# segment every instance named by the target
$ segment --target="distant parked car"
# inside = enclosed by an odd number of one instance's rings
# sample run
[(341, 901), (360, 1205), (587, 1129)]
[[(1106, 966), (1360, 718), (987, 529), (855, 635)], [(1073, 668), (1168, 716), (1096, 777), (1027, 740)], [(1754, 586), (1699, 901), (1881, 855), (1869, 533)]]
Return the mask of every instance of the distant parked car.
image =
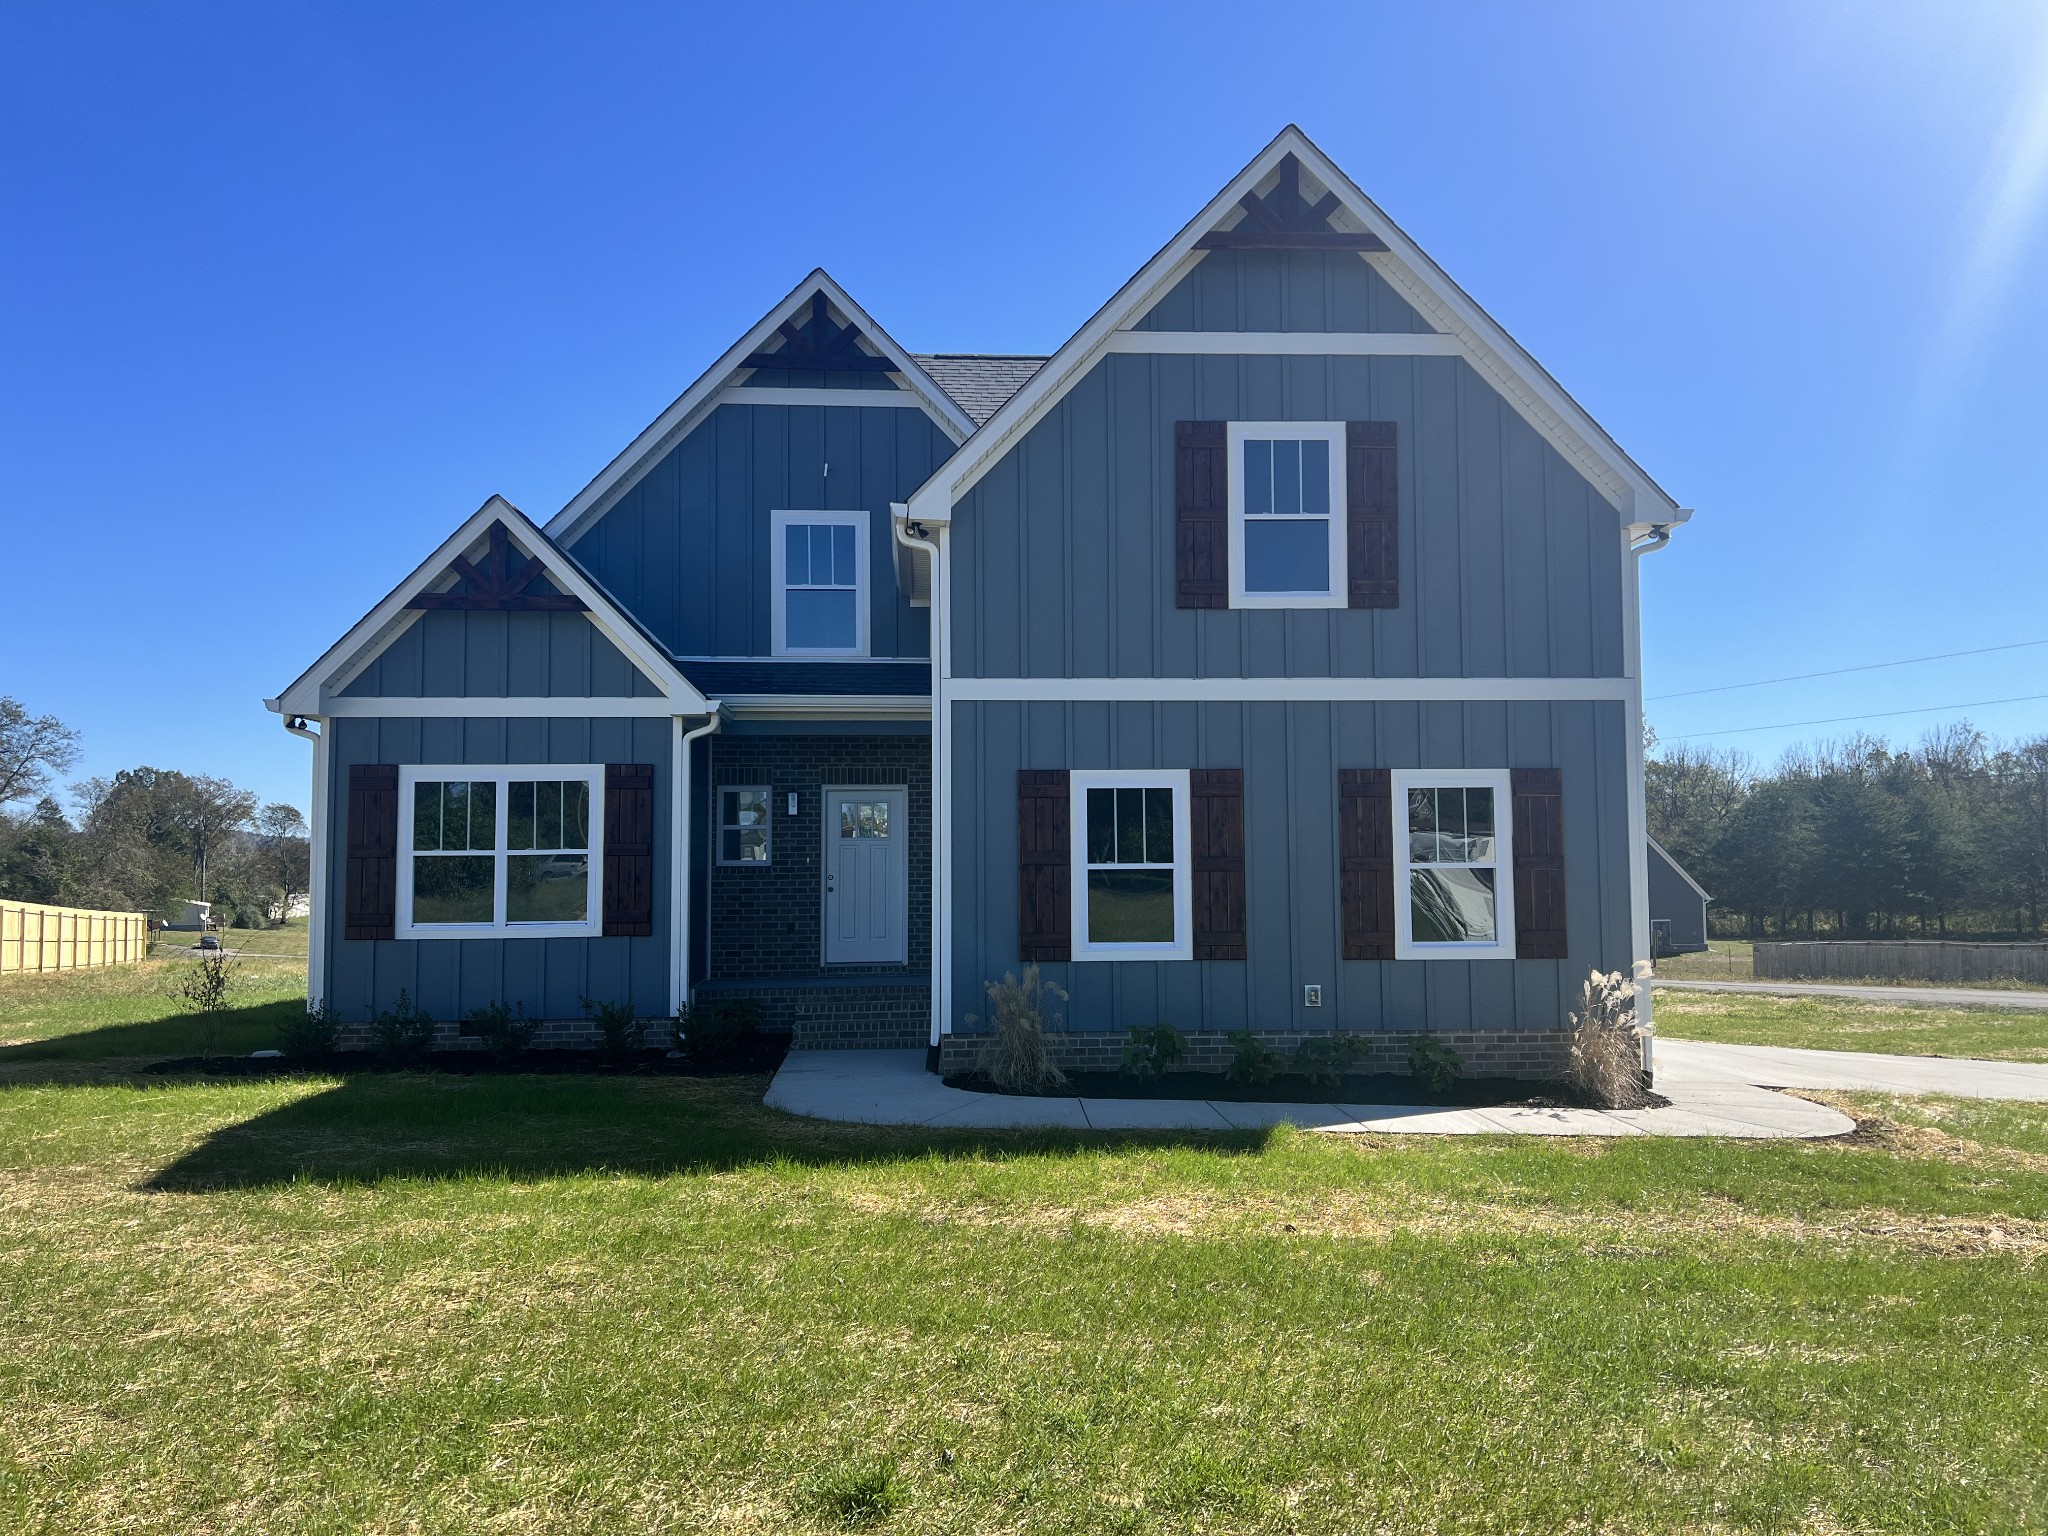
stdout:
[(219, 950), (222, 946), (218, 935), (211, 933), (207, 933), (200, 936), (197, 947), (201, 950)]

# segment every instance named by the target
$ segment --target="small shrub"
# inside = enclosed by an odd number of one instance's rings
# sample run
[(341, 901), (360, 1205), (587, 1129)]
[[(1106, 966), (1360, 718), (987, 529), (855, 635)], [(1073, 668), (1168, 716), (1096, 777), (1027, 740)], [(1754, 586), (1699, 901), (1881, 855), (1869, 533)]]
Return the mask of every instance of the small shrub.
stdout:
[(1635, 1018), (1635, 987), (1622, 972), (1602, 973), (1592, 971), (1582, 987), (1580, 1011), (1572, 1013), (1567, 1078), (1576, 1092), (1590, 1103), (1603, 1108), (1637, 1108), (1647, 1102), (1642, 1063), (1642, 1032)]
[(509, 1063), (530, 1047), (537, 1025), (524, 1017), (523, 1003), (514, 1008), (501, 1001), (495, 1001), (488, 1005), (471, 1011), (461, 1033), (480, 1040), (486, 1053), (501, 1064)]
[(1182, 1059), (1186, 1051), (1186, 1038), (1172, 1025), (1163, 1023), (1149, 1027), (1132, 1026), (1123, 1054), (1123, 1068), (1125, 1072), (1139, 1076), (1163, 1075)]
[(1261, 1041), (1248, 1030), (1231, 1031), (1226, 1037), (1233, 1050), (1233, 1057), (1224, 1075), (1230, 1082), (1250, 1085), (1266, 1084), (1278, 1076), (1285, 1065), (1286, 1059), (1279, 1050)]
[(864, 1526), (880, 1523), (900, 1508), (904, 1499), (903, 1488), (893, 1462), (877, 1461), (838, 1471), (821, 1480), (814, 1489), (814, 1502), (825, 1516), (845, 1526)]
[[(1068, 995), (1055, 984), (1043, 982), (1036, 964), (1025, 968), (1021, 981), (1014, 973), (1006, 973), (1001, 981), (984, 983), (991, 1007), (991, 1032), (981, 1051), (981, 1067), (999, 1090), (1017, 1093), (1040, 1093), (1067, 1085), (1065, 1074), (1052, 1062), (1046, 1039), (1046, 995), (1065, 1000)], [(969, 1024), (980, 1023), (978, 1016), (968, 1015)]]
[(393, 1008), (374, 1012), (371, 1021), (371, 1047), (376, 1056), (387, 1064), (400, 1065), (415, 1063), (425, 1055), (433, 1043), (435, 1021), (430, 1014), (416, 1007), (405, 989), (401, 989)]
[(1335, 1089), (1340, 1086), (1343, 1077), (1356, 1068), (1361, 1052), (1360, 1042), (1349, 1034), (1306, 1038), (1294, 1051), (1292, 1069), (1319, 1088)]
[(286, 1058), (299, 1061), (322, 1060), (334, 1054), (337, 1048), (341, 1020), (338, 1014), (323, 1004), (310, 1006), (302, 1013), (292, 1015), (279, 1027), (276, 1046)]
[(766, 1015), (759, 1000), (738, 998), (709, 998), (687, 1006), (675, 1023), (678, 1046), (692, 1059), (706, 1064), (729, 1061), (746, 1053), (756, 1041)]
[(602, 1002), (585, 997), (580, 999), (582, 1010), (595, 1024), (599, 1032), (601, 1052), (612, 1065), (621, 1066), (630, 1063), (639, 1043), (639, 1025), (631, 997), (622, 1003)]
[(1446, 1042), (1434, 1035), (1417, 1035), (1411, 1039), (1408, 1049), (1408, 1063), (1411, 1074), (1430, 1095), (1439, 1097), (1448, 1093), (1463, 1074), (1463, 1063), (1457, 1051)]
[(220, 1019), (236, 983), (236, 965), (226, 950), (203, 952), (190, 966), (183, 969), (172, 986), (171, 995), (177, 1006), (195, 1017), (200, 1029), (200, 1056), (207, 1061), (215, 1056)]

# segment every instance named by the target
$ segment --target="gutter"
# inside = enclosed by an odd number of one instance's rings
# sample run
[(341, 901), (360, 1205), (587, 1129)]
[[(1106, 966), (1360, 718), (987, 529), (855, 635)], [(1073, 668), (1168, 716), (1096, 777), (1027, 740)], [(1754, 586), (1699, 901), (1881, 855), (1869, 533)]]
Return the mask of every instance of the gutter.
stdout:
[(907, 503), (890, 503), (892, 534), (899, 545), (926, 553), (930, 561), (932, 773), (932, 1010), (929, 1039), (935, 1066), (940, 1037), (949, 1031), (951, 955), (949, 826), (951, 805), (950, 762), (950, 721), (946, 705), (946, 685), (949, 680), (949, 595), (943, 551), (944, 523), (932, 528), (910, 518)]
[(685, 731), (683, 715), (672, 716), (671, 820), (672, 830), (671, 910), (673, 935), (671, 940), (670, 1017), (679, 1017), (690, 1001), (689, 968), (691, 934), (691, 879), (694, 861), (694, 818), (690, 811), (693, 743), (719, 730), (723, 721), (721, 701), (706, 700), (710, 715), (704, 724)]
[[(1629, 672), (1633, 685), (1628, 702), (1630, 764), (1627, 803), (1630, 837), (1631, 898), (1631, 948), (1637, 1022), (1642, 1032), (1643, 1070), (1647, 1081), (1654, 1081), (1654, 1024), (1649, 932), (1647, 799), (1640, 645), (1640, 557), (1665, 548), (1671, 541), (1673, 526), (1691, 518), (1691, 509), (1681, 508), (1674, 519), (1629, 527), (1626, 532), (1628, 553), (1634, 557), (1629, 570)], [(1640, 526), (1645, 536), (1635, 537)]]
[[(324, 720), (319, 731), (312, 729), (308, 721), (320, 718), (281, 712), (284, 730), (313, 744), (309, 842), (309, 909), (307, 1011), (323, 1007), (326, 956), (325, 905), (328, 860), (330, 777), (330, 746)], [(279, 710), (278, 699), (264, 700), (267, 709)]]

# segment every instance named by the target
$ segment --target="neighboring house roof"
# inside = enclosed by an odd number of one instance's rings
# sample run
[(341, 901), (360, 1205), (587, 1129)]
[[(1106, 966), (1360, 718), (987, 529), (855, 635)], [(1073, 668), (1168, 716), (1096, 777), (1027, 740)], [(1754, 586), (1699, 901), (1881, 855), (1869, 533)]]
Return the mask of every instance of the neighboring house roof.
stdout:
[(981, 354), (913, 354), (914, 359), (951, 399), (955, 401), (978, 428), (1012, 397), (1047, 360), (1044, 356)]
[(931, 665), (925, 661), (814, 662), (740, 659), (707, 661), (685, 660), (676, 663), (699, 689), (713, 697), (769, 695), (899, 697), (931, 695)]
[(1711, 903), (1713, 899), (1690, 875), (1680, 863), (1653, 837), (1647, 837), (1649, 848), (1656, 854), (1705, 902)]
[(949, 521), (952, 506), (1106, 353), (1116, 333), (1135, 323), (1202, 258), (1202, 238), (1245, 217), (1242, 200), (1280, 176), (1282, 163), (1290, 154), (1336, 203), (1328, 218), (1333, 229), (1372, 234), (1387, 248), (1360, 255), (1419, 313), (1618, 509), (1627, 527), (1683, 523), (1691, 513), (1677, 504), (1534, 359), (1341, 171), (1297, 126), (1289, 125), (1000, 407), (910, 500), (910, 517), (925, 522)]
[(549, 582), (586, 605), (590, 621), (671, 701), (676, 713), (705, 713), (712, 706), (669, 657), (613, 599), (516, 507), (495, 494), (311, 667), (265, 706), (285, 715), (324, 715), (328, 704), (396, 636), (420, 618), (421, 610), (408, 606), (423, 593), (446, 590), (456, 584), (453, 562), (487, 541), (493, 522), (503, 523), (512, 545), (522, 555), (539, 561)]
[[(745, 360), (770, 345), (785, 322), (795, 321), (820, 292), (844, 322), (858, 327), (862, 349), (893, 361), (903, 384), (956, 444), (970, 435), (979, 424), (821, 268), (814, 270), (716, 361), (545, 526), (549, 536), (567, 545), (613, 504), (722, 401), (724, 389), (749, 373)], [(846, 405), (876, 404), (850, 391)], [(778, 404), (765, 389), (758, 403)]]

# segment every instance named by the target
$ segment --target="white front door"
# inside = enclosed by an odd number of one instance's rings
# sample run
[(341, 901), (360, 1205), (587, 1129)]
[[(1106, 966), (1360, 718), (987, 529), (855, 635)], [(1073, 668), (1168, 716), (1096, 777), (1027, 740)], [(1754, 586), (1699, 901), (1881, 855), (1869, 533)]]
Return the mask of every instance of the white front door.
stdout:
[(908, 854), (907, 792), (904, 788), (827, 787), (824, 792), (823, 837), (825, 964), (899, 964), (907, 961), (907, 888)]

